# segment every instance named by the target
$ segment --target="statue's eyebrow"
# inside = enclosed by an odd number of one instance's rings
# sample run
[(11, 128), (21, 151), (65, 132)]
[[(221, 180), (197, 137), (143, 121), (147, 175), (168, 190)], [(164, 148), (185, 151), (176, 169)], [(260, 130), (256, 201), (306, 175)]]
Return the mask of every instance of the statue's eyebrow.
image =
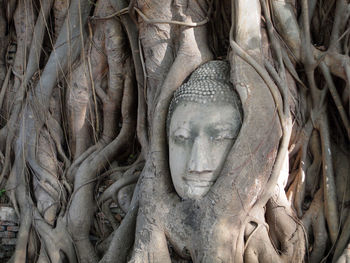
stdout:
[(232, 131), (233, 133), (234, 129), (234, 122), (223, 122), (225, 123), (219, 122), (221, 123), (215, 123), (211, 125), (210, 129), (211, 129), (215, 131)]
[[(222, 124), (215, 126), (207, 127), (207, 131), (211, 136), (224, 135), (234, 135), (235, 133), (235, 131), (232, 125), (220, 125)], [(222, 134), (223, 133), (225, 134)]]
[(180, 131), (185, 131), (186, 133), (191, 134), (191, 130), (185, 127), (182, 126), (177, 128), (171, 133), (174, 135), (177, 133), (182, 132)]

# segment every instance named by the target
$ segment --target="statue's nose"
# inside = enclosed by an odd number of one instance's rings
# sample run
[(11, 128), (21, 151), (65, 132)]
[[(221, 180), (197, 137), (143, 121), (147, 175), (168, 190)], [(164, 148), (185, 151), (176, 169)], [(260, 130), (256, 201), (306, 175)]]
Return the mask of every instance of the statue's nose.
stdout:
[(191, 156), (189, 162), (189, 167), (188, 165), (189, 172), (202, 173), (207, 172), (211, 172), (212, 170), (210, 166), (210, 145), (209, 141), (204, 138), (197, 137), (194, 141), (191, 152)]

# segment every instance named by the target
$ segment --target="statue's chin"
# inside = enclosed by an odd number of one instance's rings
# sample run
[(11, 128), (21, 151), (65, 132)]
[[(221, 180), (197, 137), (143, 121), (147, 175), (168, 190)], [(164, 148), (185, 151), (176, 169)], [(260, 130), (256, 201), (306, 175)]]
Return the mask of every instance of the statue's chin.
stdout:
[(202, 182), (186, 182), (186, 184), (184, 188), (184, 192), (181, 197), (186, 200), (187, 199), (193, 199), (197, 200), (201, 198), (207, 194), (207, 193), (212, 185), (213, 185), (213, 182), (210, 182), (204, 181)]

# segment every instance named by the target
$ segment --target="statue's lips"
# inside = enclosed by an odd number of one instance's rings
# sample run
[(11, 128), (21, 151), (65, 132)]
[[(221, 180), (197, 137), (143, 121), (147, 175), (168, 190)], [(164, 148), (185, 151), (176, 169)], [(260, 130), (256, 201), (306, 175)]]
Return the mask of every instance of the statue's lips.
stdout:
[(213, 175), (212, 173), (208, 173), (206, 174), (194, 175), (190, 174), (184, 177), (183, 178), (185, 182), (189, 185), (197, 187), (209, 187), (214, 184), (215, 180), (213, 179)]

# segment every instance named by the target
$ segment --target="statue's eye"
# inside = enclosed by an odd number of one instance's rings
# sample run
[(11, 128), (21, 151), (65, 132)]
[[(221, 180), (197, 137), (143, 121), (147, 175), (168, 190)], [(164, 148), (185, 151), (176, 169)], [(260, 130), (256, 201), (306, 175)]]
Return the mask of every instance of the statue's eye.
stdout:
[(218, 136), (213, 139), (216, 141), (221, 141), (229, 139), (230, 138), (227, 138), (223, 136)]
[(175, 136), (175, 141), (180, 143), (181, 141), (182, 143), (187, 141), (191, 138), (189, 136), (181, 135), (175, 135), (174, 138)]
[(218, 134), (216, 135), (217, 136), (211, 137), (213, 141), (221, 142), (222, 141), (230, 140), (234, 139), (234, 136), (232, 134), (226, 133), (222, 133), (224, 134)]
[(177, 130), (173, 133), (173, 140), (177, 143), (185, 143), (190, 140), (191, 136), (191, 132), (188, 130), (184, 128), (181, 128)]

